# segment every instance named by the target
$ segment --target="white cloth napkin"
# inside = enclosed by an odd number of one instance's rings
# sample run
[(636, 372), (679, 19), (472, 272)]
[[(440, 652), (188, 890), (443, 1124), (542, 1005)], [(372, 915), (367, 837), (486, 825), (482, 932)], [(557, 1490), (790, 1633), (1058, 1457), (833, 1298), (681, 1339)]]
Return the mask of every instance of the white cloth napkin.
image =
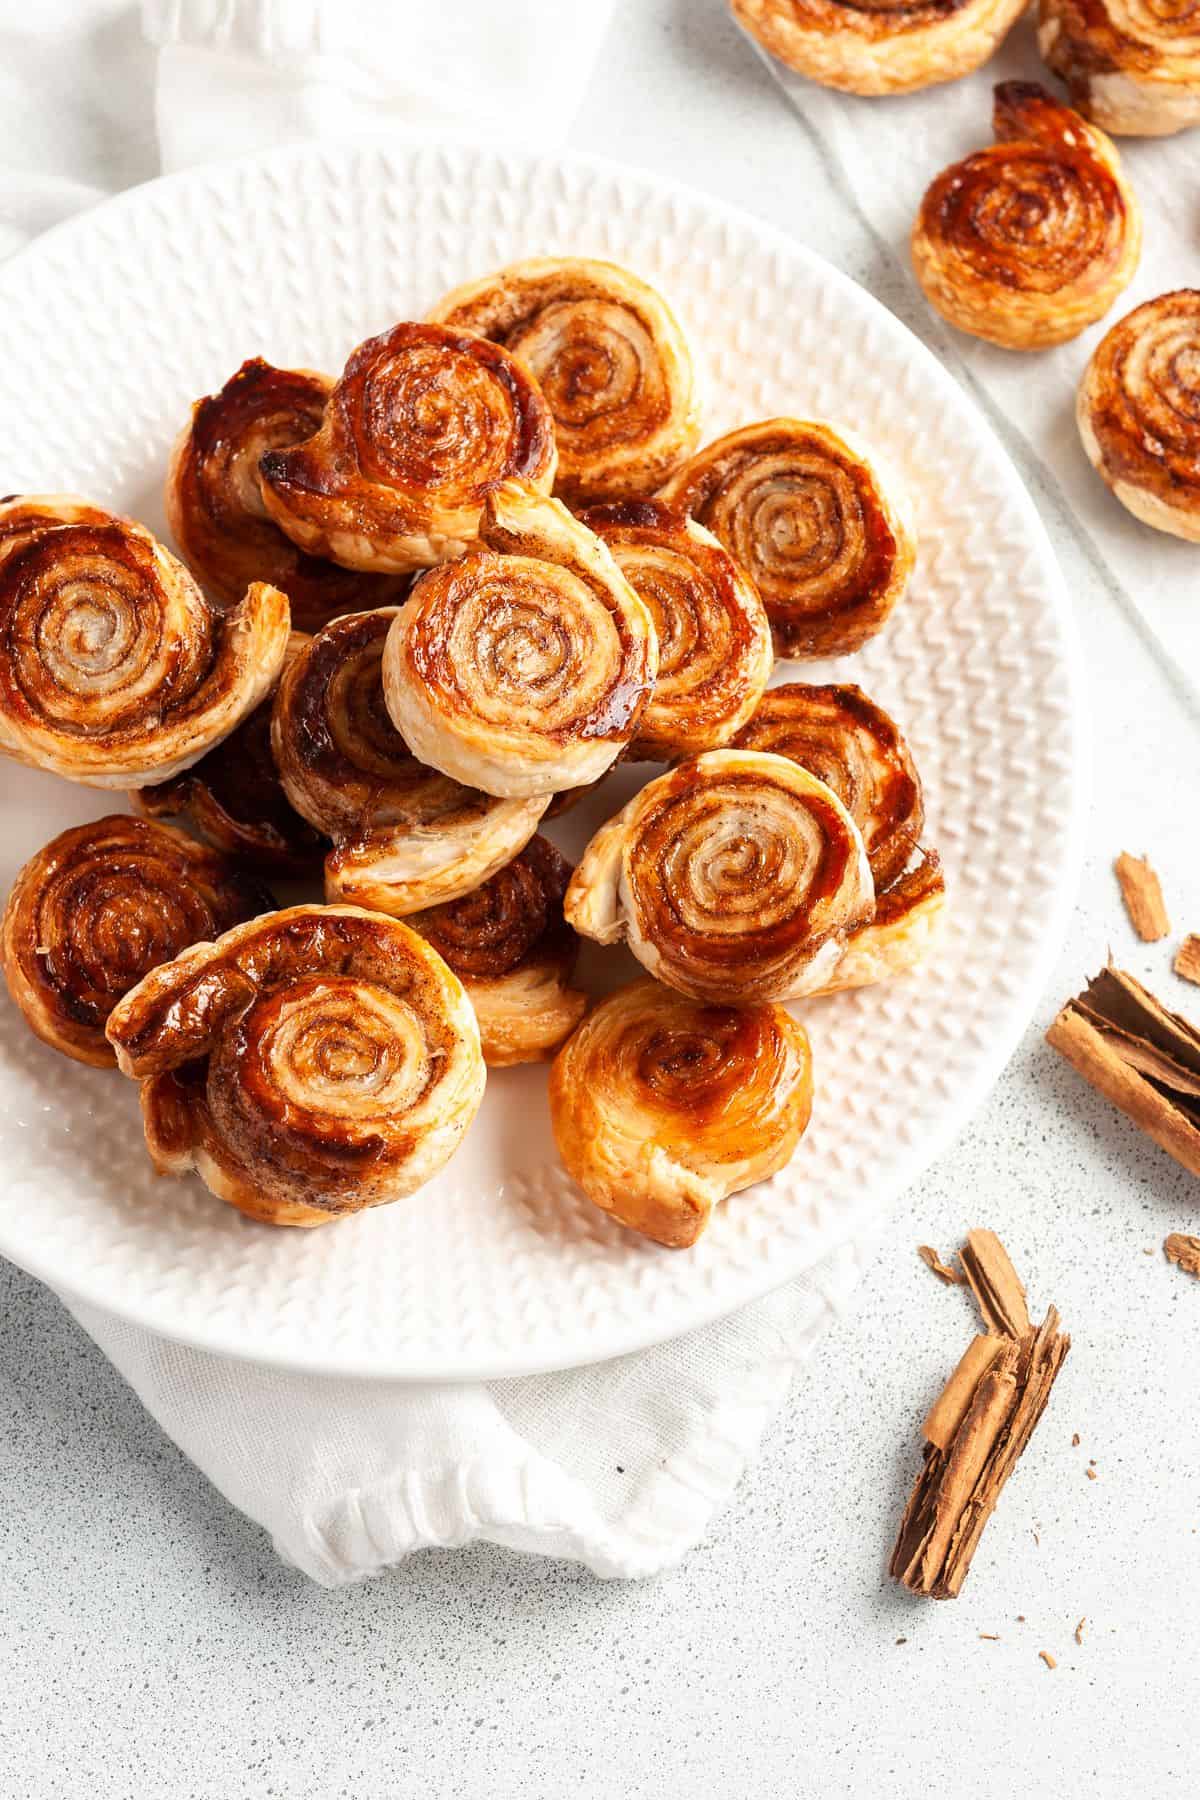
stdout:
[[(1000, 429), (1018, 432), (1041, 464), (1047, 498), (1064, 502), (1094, 547), (1096, 573), (1130, 613), (1164, 668), (1194, 705), (1200, 706), (1200, 608), (1194, 600), (1197, 548), (1138, 523), (1116, 502), (1089, 463), (1080, 444), (1074, 416), (1075, 392), (1092, 351), (1111, 325), (1147, 298), (1196, 281), (1196, 210), (1200, 203), (1200, 134), (1191, 130), (1167, 139), (1119, 139), (1118, 148), (1141, 201), (1145, 226), (1141, 264), (1131, 285), (1103, 320), (1066, 345), (1036, 353), (1004, 351), (951, 329), (914, 293), (916, 327)], [(821, 89), (760, 52), (804, 121), (827, 148), (829, 164), (887, 253), (908, 267), (907, 242), (922, 194), (938, 171), (991, 141), (992, 88), (1002, 79), (1034, 79), (1064, 97), (1038, 55), (1031, 20), (1024, 20), (986, 67), (958, 82), (895, 98), (856, 98)]]
[[(645, 1577), (675, 1562), (706, 1532), (787, 1393), (795, 1366), (855, 1286), (863, 1248), (847, 1245), (810, 1276), (718, 1325), (657, 1350), (586, 1369), (485, 1385), (419, 1386), (307, 1378), (207, 1355), (150, 1335), (90, 1306), (71, 1309), (168, 1433), (234, 1504), (269, 1530), (280, 1555), (326, 1586), (371, 1576), (418, 1548), (488, 1539), (516, 1549), (578, 1560), (603, 1576)], [(8, 34), (0, 70), (0, 253), (125, 183), (215, 156), (237, 154), (310, 135), (417, 122), (507, 133), (515, 123), (550, 145), (565, 135), (599, 48), (612, 6), (603, 0), (462, 0), (436, 7), (419, 0), (146, 0), (143, 38), (119, 0), (44, 0), (18, 34)]]

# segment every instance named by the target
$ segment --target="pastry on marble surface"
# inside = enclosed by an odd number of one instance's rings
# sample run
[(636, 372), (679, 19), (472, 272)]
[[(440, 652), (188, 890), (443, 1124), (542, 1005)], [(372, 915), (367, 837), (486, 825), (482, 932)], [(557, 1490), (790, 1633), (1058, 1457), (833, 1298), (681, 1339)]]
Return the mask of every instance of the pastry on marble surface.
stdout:
[(166, 780), (194, 763), (247, 716), (274, 685), (289, 642), (289, 609), (286, 596), (268, 584), (253, 582), (240, 603), (222, 615), (205, 597), (188, 571), (145, 528), (67, 496), (14, 497), (0, 508), (0, 752), (91, 786), (116, 789)]
[(1165, 136), (1200, 123), (1200, 4), (1189, 0), (1039, 0), (1037, 42), (1049, 68), (1066, 82), (1072, 105), (1102, 129), (1118, 135)]
[(1133, 277), (1141, 251), (1141, 210), (1115, 149), (1107, 136), (1035, 83), (1012, 80), (995, 87), (993, 120), (996, 143), (945, 169), (926, 190), (910, 240), (915, 273), (932, 307), (957, 328), (1009, 349), (1037, 349), (1067, 341), (1105, 314)]
[(522, 484), (506, 483), (486, 498), (478, 545), (458, 561), (423, 575), (390, 628), (382, 664), (387, 711), (416, 756), (465, 784), (509, 798), (543, 796), (593, 782), (609, 768), (633, 737), (658, 671), (657, 644), (651, 615), (599, 538), (556, 502)]
[(768, 51), (789, 67), (822, 85), (861, 95), (882, 95), (907, 92), (960, 77), (985, 63), (1022, 13), (1027, 0), (729, 0), (734, 17)]
[(197, 401), (172, 450), (165, 489), (166, 516), (183, 559), (211, 597), (226, 604), (236, 603), (252, 580), (267, 581), (288, 593), (294, 626), (312, 630), (341, 614), (399, 601), (406, 590), (405, 578), (359, 574), (303, 552), (268, 518), (260, 490), (259, 460), (266, 451), (288, 448), (311, 437), (320, 428), (333, 384), (329, 377), (309, 370), (280, 370), (258, 357), (247, 360), (218, 392)]
[(485, 497), (502, 481), (515, 476), (548, 493), (557, 467), (554, 428), (548, 404), (526, 366), (498, 345), (472, 333), (430, 323), (402, 323), (356, 348), (331, 394), (320, 427), (309, 439), (289, 449), (267, 451), (260, 459), (261, 492), (269, 516), (302, 549), (356, 570), (399, 573), (433, 565), (460, 553), (476, 536)]
[(549, 1059), (579, 1022), (587, 1008), (587, 996), (569, 985), (579, 951), (579, 938), (565, 922), (562, 903), (572, 868), (549, 839), (537, 834), (517, 857), (469, 895), (408, 918), (462, 980), (478, 1021), (485, 1060), (492, 1067)]
[(544, 799), (501, 800), (465, 787), (417, 760), (391, 721), (384, 700), (381, 665), (385, 641), (400, 609), (382, 608), (336, 620), (316, 634), (287, 668), (275, 698), (271, 730), (274, 759), (289, 803), (314, 829), (335, 841), (325, 864), (327, 899), (358, 903), (399, 917), (461, 896), (485, 881), (526, 845), (546, 807)]
[[(185, 817), (206, 841), (244, 866), (279, 875), (302, 876), (318, 870), (329, 847), (328, 841), (294, 810), (284, 793), (271, 748), (272, 695), (262, 702), (234, 731), (185, 772), (167, 781), (132, 791), (129, 798), (137, 812), (150, 819)], [(291, 633), (287, 660), (292, 660), (310, 641), (304, 633)]]
[(894, 721), (855, 685), (813, 685), (792, 683), (769, 690), (734, 741), (736, 747), (782, 755), (796, 761), (827, 784), (847, 808), (861, 832), (877, 891), (899, 876), (917, 846), (925, 818), (921, 785), (910, 751)]
[(788, 1162), (809, 1121), (812, 1095), (811, 1055), (806, 1032), (780, 1005), (705, 1005), (643, 978), (607, 997), (592, 1011), (557, 1056), (550, 1077), (551, 1120), (563, 1163), (593, 1202), (631, 1229), (669, 1247), (689, 1247), (703, 1233), (715, 1205), (731, 1194), (769, 1177)]
[(1078, 392), (1077, 421), (1088, 457), (1122, 504), (1147, 525), (1182, 538), (1200, 542), (1200, 289), (1183, 289), (1154, 298), (1133, 310), (1106, 334), (1090, 360)]
[(646, 283), (615, 264), (583, 258), (536, 258), (514, 264), (455, 290), (442, 299), (429, 316), (443, 323), (476, 331), (507, 348), (532, 370), (553, 413), (559, 460), (556, 491), (572, 505), (639, 496), (655, 488), (694, 448), (700, 431), (700, 403), (688, 342), (666, 302)]
[(939, 855), (933, 850), (923, 852), (917, 865), (894, 879), (878, 893), (873, 916), (850, 934), (828, 980), (817, 991), (824, 994), (874, 984), (911, 972), (927, 959), (936, 945), (946, 920), (946, 887)]
[(897, 477), (873, 451), (840, 425), (782, 417), (745, 426), (704, 447), (664, 486), (660, 497), (707, 527), (750, 575), (765, 605), (778, 657), (823, 657), (854, 652), (880, 630), (908, 584), (916, 556), (916, 533), (909, 499)]
[(117, 814), (62, 832), (26, 863), (15, 879), (0, 926), (0, 958), (12, 997), (39, 1038), (75, 1060), (102, 1068), (116, 1065), (104, 1028), (114, 1005), (151, 970), (192, 944), (275, 907), (274, 897), (262, 884), (238, 871), (228, 860), (170, 827)]
[(851, 933), (874, 915), (875, 893), (862, 837), (844, 805), (823, 782), (789, 759), (756, 751), (724, 749), (692, 758), (651, 782), (593, 836), (572, 878), (565, 901), (566, 919), (583, 935), (609, 945), (625, 940), (643, 967), (667, 985), (696, 998), (715, 1001), (780, 1000), (815, 992), (831, 978)]
[(770, 678), (774, 659), (770, 627), (759, 594), (745, 572), (706, 528), (657, 500), (637, 500), (594, 508), (581, 515), (584, 523), (605, 541), (620, 569), (650, 610), (658, 643), (658, 673), (652, 693), (639, 722), (636, 737), (625, 753), (627, 760), (669, 760), (726, 744), (750, 717)]
[(111, 1013), (107, 1032), (122, 1072), (140, 1082), (147, 1150), (162, 1173), (182, 1174), (194, 1169), (215, 1194), (252, 1218), (274, 1224), (313, 1226), (406, 1196), (438, 1172), (450, 1158), (481, 1102), (486, 1076), (474, 1014), (459, 980), (420, 935), (395, 919), (353, 907), (298, 906), (272, 913), (189, 949), (145, 978)]

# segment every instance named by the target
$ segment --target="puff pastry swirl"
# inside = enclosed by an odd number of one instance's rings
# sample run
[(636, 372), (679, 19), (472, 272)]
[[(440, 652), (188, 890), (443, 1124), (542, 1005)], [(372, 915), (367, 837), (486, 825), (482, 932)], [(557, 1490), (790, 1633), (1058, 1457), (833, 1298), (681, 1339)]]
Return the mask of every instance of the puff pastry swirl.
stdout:
[(486, 1063), (498, 1067), (550, 1058), (583, 1017), (588, 997), (569, 985), (579, 949), (579, 939), (564, 920), (562, 905), (571, 869), (556, 847), (546, 838), (537, 834), (516, 858), (469, 895), (412, 917), (407, 921), (427, 939), (461, 979), (476, 1013)]
[(814, 992), (830, 980), (850, 933), (873, 916), (875, 893), (861, 834), (843, 804), (823, 782), (789, 759), (756, 751), (725, 749), (704, 753), (651, 782), (592, 838), (572, 878), (565, 901), (565, 916), (578, 932), (608, 945), (624, 939), (643, 966), (667, 985), (695, 998), (714, 1001), (781, 1000)]
[(766, 607), (777, 655), (790, 658), (821, 657), (854, 652), (880, 630), (907, 586), (916, 557), (916, 536), (910, 501), (895, 475), (872, 450), (847, 431), (824, 422), (782, 417), (746, 426), (706, 446), (665, 485), (660, 497), (706, 526), (750, 575)]
[(35, 503), (17, 498), (0, 507), (0, 752), (94, 787), (115, 788), (166, 780), (195, 761), (236, 726), (271, 689), (282, 664), (290, 634), (287, 596), (263, 583), (252, 584), (241, 603), (223, 616), (207, 601), (188, 572), (144, 527), (81, 505), (72, 497), (39, 496)]
[(503, 348), (472, 333), (429, 323), (402, 323), (357, 348), (330, 396), (321, 426), (312, 437), (290, 449), (266, 452), (259, 461), (263, 500), (271, 519), (302, 549), (354, 569), (404, 573), (457, 555), (476, 536), (484, 499), (503, 479), (520, 478), (548, 493), (556, 470), (554, 426), (546, 401), (529, 371)]
[(1200, 123), (1200, 4), (1195, 0), (1039, 0), (1038, 45), (1049, 68), (1066, 82), (1072, 105), (1104, 130), (1119, 135), (1167, 135)]
[(251, 581), (266, 581), (288, 593), (294, 625), (311, 630), (340, 614), (398, 601), (406, 584), (401, 578), (359, 574), (304, 553), (266, 515), (259, 478), (259, 460), (265, 452), (290, 447), (313, 436), (320, 429), (333, 383), (329, 377), (307, 370), (283, 370), (257, 358), (247, 360), (219, 392), (197, 401), (173, 448), (165, 489), (166, 517), (184, 560), (210, 596), (227, 605), (237, 602)]
[(560, 504), (516, 483), (507, 483), (488, 497), (480, 530), (481, 547), (421, 578), (390, 629), (383, 664), (385, 696), (392, 720), (418, 758), (460, 781), (501, 797), (543, 796), (590, 783), (604, 773), (631, 740), (658, 671), (657, 641), (651, 616), (603, 543)]
[(829, 786), (849, 811), (863, 838), (876, 889), (881, 891), (903, 870), (916, 847), (925, 821), (921, 784), (908, 747), (893, 720), (855, 685), (811, 685), (792, 683), (769, 690), (735, 740), (736, 747), (786, 756), (810, 771)]
[(273, 908), (271, 892), (213, 852), (171, 828), (123, 815), (112, 815), (61, 833), (25, 864), (12, 887), (0, 928), (0, 956), (11, 995), (38, 1038), (77, 1061), (99, 1067), (116, 1065), (104, 1028), (113, 1008), (149, 971), (193, 943)]
[(558, 1055), (550, 1075), (552, 1128), (565, 1165), (593, 1202), (629, 1228), (669, 1248), (694, 1245), (721, 1199), (773, 1174), (790, 1159), (810, 1119), (813, 1069), (807, 1035), (781, 1006), (703, 1005), (644, 978), (601, 1001)]
[(615, 264), (588, 259), (537, 258), (514, 264), (447, 294), (429, 315), (442, 323), (475, 331), (503, 345), (533, 371), (553, 414), (559, 456), (557, 490), (571, 505), (642, 495), (657, 486), (694, 447), (701, 427), (698, 388), (687, 340), (665, 301), (647, 284)]
[(634, 740), (625, 753), (627, 759), (669, 760), (726, 744), (751, 715), (767, 684), (774, 659), (770, 627), (760, 597), (744, 571), (706, 528), (656, 500), (640, 500), (594, 508), (582, 515), (583, 522), (607, 544), (619, 568), (649, 609), (658, 642), (658, 674)]
[(902, 93), (953, 80), (978, 67), (988, 59), (1024, 10), (1026, 0), (730, 0), (733, 15), (758, 42), (787, 66), (826, 86), (866, 96)]
[(1012, 81), (996, 86), (994, 101), (995, 144), (944, 170), (926, 190), (910, 240), (915, 273), (932, 307), (957, 328), (1010, 349), (1035, 349), (1065, 342), (1102, 316), (1132, 279), (1141, 251), (1141, 209), (1110, 139), (1035, 83)]
[(424, 940), (399, 921), (355, 908), (302, 906), (275, 912), (191, 949), (149, 975), (113, 1009), (107, 1031), (122, 1072), (140, 1081), (147, 1147), (159, 1171), (176, 1175), (195, 1169), (213, 1192), (250, 1217), (269, 1223), (312, 1226), (408, 1195), (444, 1167), (479, 1106), (486, 1078), (474, 1014), (458, 979)]
[(1183, 289), (1154, 298), (1133, 310), (1104, 336), (1087, 368), (1078, 393), (1077, 421), (1088, 457), (1122, 504), (1147, 525), (1182, 538), (1200, 542), (1200, 289)]
[(483, 883), (527, 844), (545, 808), (545, 799), (500, 800), (464, 786), (418, 761), (390, 720), (384, 701), (380, 660), (397, 608), (382, 608), (336, 620), (313, 637), (287, 668), (275, 699), (271, 727), (273, 755), (286, 796), (297, 813), (335, 843), (325, 862), (327, 898), (352, 901), (399, 917), (459, 897)]

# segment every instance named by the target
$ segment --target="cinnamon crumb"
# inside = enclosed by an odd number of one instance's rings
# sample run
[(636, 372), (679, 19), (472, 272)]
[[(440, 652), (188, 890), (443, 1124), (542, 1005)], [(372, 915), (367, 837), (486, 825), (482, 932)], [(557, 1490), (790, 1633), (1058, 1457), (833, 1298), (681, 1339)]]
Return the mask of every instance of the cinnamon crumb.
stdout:
[(1185, 979), (1200, 985), (1200, 935), (1190, 933), (1181, 943), (1173, 963), (1174, 972)]
[(1171, 1233), (1164, 1241), (1163, 1250), (1168, 1260), (1178, 1266), (1184, 1273), (1200, 1278), (1200, 1237), (1179, 1233)]
[(995, 1634), (981, 1631), (978, 1635), (981, 1640), (992, 1641), (1001, 1641), (999, 1634)]
[(1154, 1250), (1152, 1246), (1148, 1247), (1143, 1247), (1142, 1254), (1145, 1256), (1150, 1257), (1154, 1255)]
[(1084, 1471), (1088, 1479), (1094, 1481), (1097, 1479), (1097, 1470), (1092, 1466), (1090, 1466)]
[(1017, 1622), (1022, 1622), (1022, 1623), (1026, 1622), (1025, 1615), (1016, 1615)]
[(962, 1273), (943, 1261), (936, 1250), (928, 1245), (918, 1245), (917, 1250), (918, 1255), (935, 1276), (946, 1285), (965, 1285), (966, 1279)]
[(1071, 1441), (1073, 1447), (1079, 1447), (1081, 1440), (1079, 1433), (1074, 1433)]
[(1054, 1656), (1046, 1650), (1042, 1650), (1038, 1653), (1048, 1669), (1054, 1670), (1057, 1666), (1057, 1662)]
[(1074, 1637), (1076, 1644), (1081, 1646), (1083, 1642), (1083, 1628), (1086, 1622), (1086, 1616), (1082, 1616), (1078, 1621), (1074, 1631)]
[(903, 1636), (896, 1638), (895, 1642), (897, 1646), (902, 1645), (907, 1643), (907, 1638)]
[(1147, 861), (1122, 852), (1115, 861), (1114, 868), (1130, 920), (1137, 935), (1143, 942), (1156, 942), (1168, 935), (1170, 927), (1159, 879), (1155, 871)]
[(1033, 1530), (1031, 1534), (1033, 1537), (1035, 1544), (1040, 1547), (1040, 1537), (1037, 1531)]

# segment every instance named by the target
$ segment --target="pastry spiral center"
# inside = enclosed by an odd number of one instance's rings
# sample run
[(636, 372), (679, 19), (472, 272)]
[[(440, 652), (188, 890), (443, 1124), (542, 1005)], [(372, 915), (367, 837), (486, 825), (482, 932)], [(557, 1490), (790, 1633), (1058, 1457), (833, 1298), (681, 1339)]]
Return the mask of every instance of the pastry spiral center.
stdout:
[(508, 348), (531, 368), (553, 412), (561, 444), (595, 450), (658, 427), (668, 417), (668, 399), (654, 339), (636, 313), (618, 303), (590, 299), (549, 304), (508, 340)]
[(1121, 378), (1124, 396), (1138, 428), (1147, 436), (1178, 449), (1196, 449), (1196, 434), (1200, 424), (1200, 313), (1192, 318), (1173, 316), (1137, 334), (1126, 353)]
[(971, 269), (988, 282), (1010, 277), (1014, 286), (1027, 292), (1053, 293), (1107, 267), (1119, 247), (1126, 211), (1120, 187), (1111, 172), (1092, 155), (1067, 153), (1063, 148), (1003, 145), (975, 155), (950, 174), (939, 197), (939, 232)]
[(498, 373), (468, 353), (438, 342), (403, 345), (373, 363), (362, 387), (358, 441), (363, 468), (370, 476), (396, 486), (438, 490), (443, 502), (476, 496), (508, 472), (517, 425), (514, 397)]
[(829, 464), (825, 459), (794, 454), (785, 459), (763, 459), (724, 488), (708, 522), (768, 594), (785, 590), (790, 606), (822, 603), (831, 589), (841, 590), (854, 584), (866, 556), (865, 525), (861, 497), (849, 472)]

